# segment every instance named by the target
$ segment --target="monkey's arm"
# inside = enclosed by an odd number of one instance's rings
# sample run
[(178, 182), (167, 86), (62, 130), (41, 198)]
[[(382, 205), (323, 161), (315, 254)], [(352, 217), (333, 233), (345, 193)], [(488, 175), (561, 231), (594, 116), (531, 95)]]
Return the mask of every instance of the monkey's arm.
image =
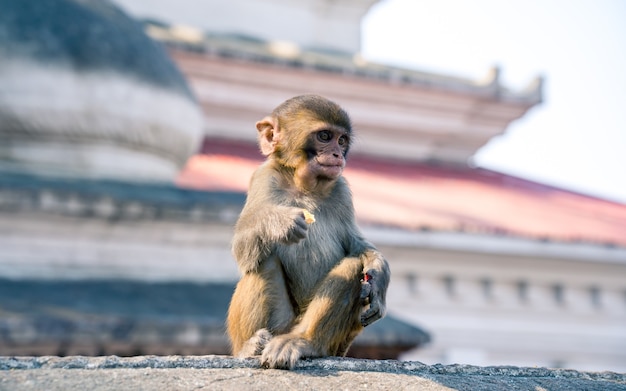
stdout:
[(252, 177), (246, 203), (236, 224), (232, 245), (232, 251), (242, 273), (246, 273), (256, 270), (260, 263), (270, 255), (277, 243), (296, 243), (306, 237), (308, 228), (302, 209), (284, 205), (280, 201), (281, 197), (273, 187), (274, 179), (271, 170), (266, 167), (262, 167)]
[(388, 263), (382, 254), (375, 247), (361, 236), (355, 225), (354, 232), (350, 239), (350, 255), (359, 257), (363, 263), (363, 276), (361, 298), (366, 305), (365, 309), (361, 315), (361, 325), (366, 326), (385, 316), (386, 311), (386, 293), (390, 278), (390, 271)]
[(346, 251), (346, 255), (350, 257), (357, 257), (363, 262), (363, 281), (361, 294), (361, 298), (365, 305), (365, 309), (361, 315), (361, 322), (364, 327), (383, 317), (386, 312), (386, 294), (390, 278), (390, 269), (387, 261), (382, 254), (377, 250), (375, 246), (365, 239), (361, 233), (356, 223), (352, 198), (346, 185), (340, 188), (342, 192), (336, 194), (337, 199), (341, 200), (342, 219), (347, 225), (346, 235), (344, 238), (344, 244)]
[(366, 326), (374, 322), (384, 316), (386, 312), (386, 292), (388, 287), (390, 276), (390, 271), (388, 263), (381, 253), (372, 246), (359, 256), (363, 262), (363, 280), (361, 297), (367, 304), (369, 301), (369, 307), (361, 315), (361, 325)]

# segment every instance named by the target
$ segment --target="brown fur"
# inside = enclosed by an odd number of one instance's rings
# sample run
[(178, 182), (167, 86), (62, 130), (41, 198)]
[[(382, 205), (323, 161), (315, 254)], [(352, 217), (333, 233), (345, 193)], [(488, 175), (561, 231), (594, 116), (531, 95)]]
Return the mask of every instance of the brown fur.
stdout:
[[(292, 368), (299, 358), (345, 354), (352, 341), (364, 327), (383, 316), (385, 312), (385, 295), (389, 280), (388, 264), (382, 255), (362, 237), (355, 222), (351, 194), (347, 184), (341, 174), (349, 148), (351, 130), (349, 117), (339, 106), (321, 97), (308, 95), (290, 99), (278, 107), (272, 114), (257, 123), (260, 147), (268, 159), (252, 176), (246, 203), (235, 228), (233, 251), (242, 275), (231, 300), (227, 323), (234, 355), (246, 357), (260, 354), (263, 365), (272, 368)], [(316, 223), (309, 225), (304, 221), (303, 208), (315, 214)], [(332, 141), (322, 141), (317, 134), (322, 131), (332, 135)], [(366, 272), (370, 281), (363, 281)]]

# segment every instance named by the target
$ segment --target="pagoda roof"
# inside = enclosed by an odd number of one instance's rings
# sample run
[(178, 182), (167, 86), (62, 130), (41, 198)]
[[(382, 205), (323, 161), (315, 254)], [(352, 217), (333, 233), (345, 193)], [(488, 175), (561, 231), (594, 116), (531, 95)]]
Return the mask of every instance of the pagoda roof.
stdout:
[[(603, 246), (626, 247), (626, 205), (558, 188), (479, 168), (440, 165), (380, 159), (355, 155), (350, 157), (344, 174), (352, 189), (357, 217), (361, 225), (401, 228), (405, 230), (451, 232), (525, 238), (545, 242), (586, 243)], [(250, 176), (263, 159), (254, 144), (224, 140), (210, 139), (205, 142), (202, 153), (191, 158), (177, 180), (179, 186), (208, 190), (246, 191)]]
[(299, 69), (305, 69), (348, 76), (353, 76), (400, 85), (414, 86), (479, 96), (505, 102), (534, 106), (542, 101), (543, 78), (539, 76), (534, 79), (523, 90), (515, 91), (505, 87), (500, 80), (500, 68), (493, 67), (483, 79), (476, 80), (369, 61), (359, 53), (352, 53), (328, 48), (310, 47), (302, 47), (290, 41), (270, 41), (246, 34), (235, 33), (231, 34), (201, 31), (190, 27), (173, 26), (160, 21), (143, 20), (147, 34), (171, 48), (180, 51), (194, 52), (235, 61), (249, 63), (270, 64)]

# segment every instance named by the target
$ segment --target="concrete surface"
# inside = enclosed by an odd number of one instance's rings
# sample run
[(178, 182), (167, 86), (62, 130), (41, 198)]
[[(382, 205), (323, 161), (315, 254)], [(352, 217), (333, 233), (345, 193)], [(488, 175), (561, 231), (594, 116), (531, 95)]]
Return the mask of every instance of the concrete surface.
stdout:
[(123, 358), (115, 356), (93, 357), (74, 356), (66, 357), (0, 357), (0, 390), (116, 390), (121, 389), (144, 390), (194, 390), (199, 389), (222, 390), (367, 390), (411, 390), (415, 389), (431, 391), (452, 390), (531, 390), (536, 391), (585, 390), (626, 390), (626, 374), (607, 372), (595, 373), (561, 369), (505, 367), (480, 367), (464, 365), (427, 365), (417, 362), (405, 362), (389, 360), (369, 360), (330, 358), (300, 361), (293, 371), (260, 369), (257, 359), (236, 359), (226, 356), (142, 356)]

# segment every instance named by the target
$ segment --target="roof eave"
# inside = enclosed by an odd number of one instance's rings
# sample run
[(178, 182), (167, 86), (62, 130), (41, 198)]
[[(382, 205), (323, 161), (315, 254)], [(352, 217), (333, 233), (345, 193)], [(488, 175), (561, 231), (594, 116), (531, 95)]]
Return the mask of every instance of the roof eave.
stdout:
[(364, 234), (373, 242), (381, 246), (385, 245), (403, 247), (427, 248), (437, 250), (447, 250), (489, 254), (508, 255), (530, 257), (542, 257), (592, 262), (599, 262), (626, 265), (626, 248), (613, 245), (603, 245), (588, 243), (563, 242), (536, 240), (510, 236), (498, 236), (483, 234), (472, 234), (456, 232), (432, 231), (427, 232), (369, 226), (363, 228)]

